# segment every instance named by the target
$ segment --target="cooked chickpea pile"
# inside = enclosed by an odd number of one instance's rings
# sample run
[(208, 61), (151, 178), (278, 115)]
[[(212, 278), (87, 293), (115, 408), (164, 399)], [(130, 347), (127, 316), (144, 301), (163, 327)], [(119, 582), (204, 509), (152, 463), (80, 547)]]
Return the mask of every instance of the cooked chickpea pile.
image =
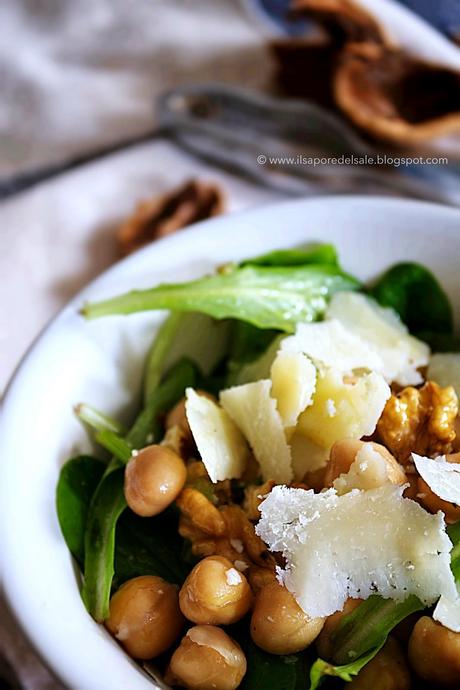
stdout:
[[(256, 484), (257, 470), (250, 466), (238, 488), (239, 494), (228, 480), (212, 484), (202, 462), (197, 459), (183, 399), (167, 414), (165, 438), (161, 444), (148, 446), (133, 454), (125, 472), (125, 498), (131, 510), (143, 517), (158, 515), (174, 502), (180, 512), (179, 533), (190, 542), (192, 554), (198, 561), (180, 588), (155, 576), (136, 577), (122, 585), (112, 597), (106, 626), (133, 659), (146, 660), (162, 656), (166, 664), (165, 680), (170, 685), (199, 690), (233, 690), (239, 687), (246, 672), (247, 663), (243, 650), (224, 628), (246, 619), (253, 642), (264, 651), (276, 655), (290, 655), (304, 650), (314, 643), (320, 658), (331, 660), (333, 635), (342, 618), (360, 604), (359, 600), (349, 600), (343, 611), (327, 617), (312, 619), (303, 612), (290, 592), (276, 580), (276, 566), (284, 564), (279, 556), (270, 552), (255, 532), (259, 503), (276, 483)], [(298, 486), (319, 491), (337, 484), (351, 469), (358, 454), (368, 442), (380, 459), (378, 469), (365, 478), (369, 488), (379, 486), (384, 479), (398, 485), (409, 484), (405, 495), (419, 502), (429, 511), (444, 511), (447, 521), (460, 520), (460, 508), (438, 498), (418, 475), (410, 457), (411, 450), (430, 455), (446, 453), (448, 461), (460, 463), (460, 454), (455, 444), (458, 404), (453, 388), (442, 389), (429, 381), (420, 389), (408, 388), (392, 395), (385, 408), (373, 438), (367, 441), (344, 439), (333, 445), (327, 469), (308, 474)], [(428, 616), (414, 616), (397, 626), (382, 649), (346, 687), (352, 690), (409, 690), (414, 674), (431, 688), (460, 688), (460, 633), (451, 632)]]

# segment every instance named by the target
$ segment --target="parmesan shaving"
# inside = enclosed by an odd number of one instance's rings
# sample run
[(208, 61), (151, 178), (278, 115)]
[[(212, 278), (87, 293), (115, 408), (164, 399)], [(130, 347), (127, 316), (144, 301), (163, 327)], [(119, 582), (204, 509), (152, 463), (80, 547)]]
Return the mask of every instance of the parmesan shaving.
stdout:
[(434, 459), (422, 456), (412, 453), (412, 457), (417, 470), (420, 475), (433, 492), (440, 498), (456, 505), (460, 507), (460, 464), (447, 462), (446, 456), (440, 456)]
[(285, 428), (294, 427), (299, 416), (311, 403), (316, 384), (316, 369), (313, 363), (301, 352), (288, 352), (280, 351), (276, 357), (271, 367), (272, 395), (276, 400), (279, 413)]
[(390, 481), (388, 474), (388, 467), (387, 463), (380, 453), (373, 448), (372, 443), (365, 443), (357, 453), (355, 459), (351, 465), (348, 472), (340, 475), (333, 483), (333, 487), (337, 491), (338, 495), (342, 495), (353, 489), (369, 490), (377, 488)]
[(381, 307), (376, 301), (362, 294), (344, 291), (334, 294), (326, 312), (326, 319), (337, 319), (349, 333), (361, 338), (374, 353), (379, 356), (383, 363), (383, 367), (375, 370), (380, 372), (390, 384), (393, 380), (403, 386), (420, 384), (423, 380), (417, 369), (428, 364), (430, 353), (428, 345), (410, 335), (406, 327), (402, 322), (396, 312), (390, 308)]
[(290, 449), (287, 443), (281, 418), (276, 406), (276, 402), (270, 395), (272, 384), (270, 380), (263, 380), (230, 388), (220, 393), (220, 400), (223, 407), (237, 425), (247, 439), (260, 466), (264, 481), (271, 479), (278, 483), (289, 483), (293, 476)]
[(460, 633), (460, 596), (453, 600), (449, 599), (442, 595), (433, 613), (433, 619), (437, 621), (454, 632)]
[(191, 388), (187, 388), (186, 393), (186, 415), (196, 444), (211, 481), (215, 483), (226, 479), (239, 478), (244, 471), (249, 454), (249, 450), (243, 436), (236, 425), (226, 412), (213, 401), (206, 397), (198, 394)]
[(379, 371), (383, 370), (383, 361), (379, 354), (374, 350), (361, 338), (345, 328), (339, 320), (333, 319), (323, 322), (298, 325), (295, 334), (284, 339), (281, 344), (281, 351), (302, 352), (313, 360), (318, 367), (333, 368), (345, 374), (350, 374), (357, 369), (363, 369)]
[(299, 418), (296, 432), (303, 435), (319, 447), (326, 449), (330, 448), (335, 442), (344, 438), (360, 439), (373, 433), (387, 401), (391, 394), (390, 388), (381, 375), (374, 372), (358, 377), (356, 382), (348, 383), (344, 382), (342, 373), (335, 370), (330, 369), (318, 373), (315, 393), (313, 399), (313, 404), (304, 411)]
[(382, 487), (365, 491), (354, 490), (340, 497), (333, 488), (316, 494), (311, 490), (294, 489), (280, 486), (274, 487), (260, 507), (262, 517), (255, 530), (273, 552), (281, 552), (286, 560), (286, 570), (279, 569), (279, 578), (292, 593), (305, 613), (312, 617), (324, 617), (342, 609), (348, 597), (366, 599), (376, 592), (385, 598), (403, 600), (412, 593), (428, 605), (434, 604), (441, 595), (454, 600), (458, 594), (450, 567), (450, 553), (452, 544), (446, 532), (442, 512), (432, 516), (418, 504), (402, 496), (404, 487), (388, 484)]

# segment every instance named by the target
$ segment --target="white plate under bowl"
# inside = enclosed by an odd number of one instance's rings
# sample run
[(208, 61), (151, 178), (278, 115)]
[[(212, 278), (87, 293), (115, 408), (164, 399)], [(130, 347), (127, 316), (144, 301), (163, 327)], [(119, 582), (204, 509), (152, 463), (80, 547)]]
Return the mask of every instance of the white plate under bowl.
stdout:
[(152, 690), (152, 683), (100, 626), (96, 625), (85, 611), (79, 596), (78, 575), (62, 538), (55, 513), (55, 487), (61, 465), (72, 454), (88, 450), (88, 443), (72, 412), (72, 405), (84, 400), (114, 415), (130, 415), (139, 386), (142, 360), (154, 332), (163, 317), (162, 313), (107, 318), (87, 323), (76, 312), (84, 300), (99, 300), (130, 289), (147, 287), (163, 281), (181, 281), (200, 276), (223, 262), (313, 240), (332, 242), (337, 246), (344, 267), (365, 281), (399, 260), (421, 261), (435, 272), (455, 305), (456, 321), (460, 323), (460, 212), (449, 208), (409, 201), (354, 197), (334, 197), (283, 203), (209, 221), (152, 245), (120, 262), (80, 293), (45, 330), (22, 362), (6, 394), (0, 420), (0, 562), (5, 593), (19, 621), (35, 647), (59, 677), (73, 690)]

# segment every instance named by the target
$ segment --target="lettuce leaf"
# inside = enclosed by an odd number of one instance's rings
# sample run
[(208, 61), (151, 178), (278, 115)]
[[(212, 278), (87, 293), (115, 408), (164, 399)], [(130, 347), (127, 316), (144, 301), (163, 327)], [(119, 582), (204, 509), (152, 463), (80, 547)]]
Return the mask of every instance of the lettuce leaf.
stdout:
[(352, 680), (368, 662), (372, 660), (384, 645), (389, 634), (396, 625), (409, 615), (425, 608), (421, 601), (412, 594), (403, 601), (388, 599), (375, 595), (362, 602), (353, 612), (343, 618), (333, 636), (333, 650), (331, 663), (318, 658), (313, 665), (310, 672), (310, 690), (316, 690), (327, 677), (334, 676), (346, 681)]
[(331, 295), (340, 290), (353, 290), (359, 287), (358, 281), (331, 264), (314, 264), (275, 267), (271, 266), (247, 265), (240, 268), (235, 267), (217, 274), (182, 284), (165, 284), (146, 290), (136, 290), (102, 302), (84, 305), (82, 312), (86, 318), (94, 318), (117, 314), (129, 314), (142, 311), (165, 309), (187, 312), (201, 312), (218, 319), (233, 318), (248, 322), (260, 329), (274, 329), (286, 332), (293, 332), (297, 323), (315, 320), (323, 314)]

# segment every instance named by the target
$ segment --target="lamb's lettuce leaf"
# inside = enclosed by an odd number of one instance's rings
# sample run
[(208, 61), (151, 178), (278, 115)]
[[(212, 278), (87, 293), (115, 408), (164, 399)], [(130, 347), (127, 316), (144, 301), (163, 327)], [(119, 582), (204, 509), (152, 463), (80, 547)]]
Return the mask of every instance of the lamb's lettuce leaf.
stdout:
[(384, 645), (389, 634), (394, 627), (405, 618), (413, 613), (424, 609), (425, 605), (413, 594), (402, 601), (382, 598), (376, 594), (363, 602), (352, 612), (343, 618), (332, 638), (333, 649), (331, 663), (321, 659), (316, 660), (310, 671), (310, 690), (316, 690), (322, 682), (329, 676), (334, 676), (349, 682), (378, 652)]
[[(140, 518), (128, 509), (123, 511), (116, 528), (115, 546), (114, 582), (117, 587), (130, 578), (146, 574), (159, 576), (173, 583), (181, 584), (188, 573), (189, 567), (181, 557), (184, 541), (178, 533), (178, 514), (172, 508), (153, 518)], [(57, 513), (63, 536), (70, 551), (81, 567), (84, 562), (84, 542), (87, 516), (92, 497), (105, 469), (104, 464), (92, 456), (79, 456), (69, 460), (62, 468), (56, 492)]]
[(91, 456), (83, 455), (69, 459), (62, 468), (60, 474), (56, 490), (56, 507), (59, 524), (68, 548), (81, 567), (84, 560), (84, 537), (88, 511), (91, 500), (105, 470), (104, 463)]
[(375, 285), (370, 290), (370, 294), (383, 306), (393, 307), (412, 333), (416, 335), (423, 333), (450, 335), (453, 333), (453, 313), (449, 299), (435, 276), (425, 267), (419, 264), (407, 262), (396, 264), (383, 274)]
[(268, 654), (258, 647), (250, 640), (246, 641), (240, 639), (247, 659), (247, 671), (239, 690), (305, 690), (308, 675), (309, 659), (305, 653), (286, 655), (276, 655)]
[[(82, 598), (90, 614), (98, 621), (103, 621), (108, 615), (110, 594), (114, 573), (115, 531), (118, 520), (126, 507), (123, 489), (124, 473), (124, 464), (128, 459), (127, 454), (124, 458), (114, 457), (108, 467), (94, 493), (87, 515), (84, 550), (85, 559)], [(184, 393), (186, 387), (196, 385), (197, 370), (188, 360), (181, 360), (171, 370), (165, 379), (154, 392), (124, 440), (133, 449), (144, 447), (149, 442), (159, 441), (161, 435), (160, 415), (170, 409)]]
[(194, 312), (186, 313), (172, 311), (159, 328), (148, 356), (144, 376), (144, 400), (148, 400), (164, 375), (176, 362), (185, 357), (195, 364), (206, 378), (215, 370), (217, 365), (225, 359), (228, 354), (233, 327), (233, 323), (228, 320), (217, 320), (205, 314)]

